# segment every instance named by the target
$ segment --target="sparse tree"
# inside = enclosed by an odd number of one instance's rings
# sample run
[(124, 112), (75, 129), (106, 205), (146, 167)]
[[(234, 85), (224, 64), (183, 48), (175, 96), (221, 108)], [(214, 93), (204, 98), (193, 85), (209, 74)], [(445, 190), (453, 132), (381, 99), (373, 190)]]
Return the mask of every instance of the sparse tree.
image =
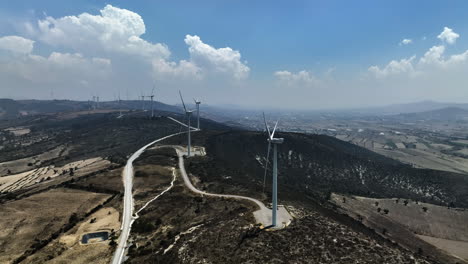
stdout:
[(384, 213), (387, 214), (389, 213), (389, 210), (388, 209), (384, 209)]

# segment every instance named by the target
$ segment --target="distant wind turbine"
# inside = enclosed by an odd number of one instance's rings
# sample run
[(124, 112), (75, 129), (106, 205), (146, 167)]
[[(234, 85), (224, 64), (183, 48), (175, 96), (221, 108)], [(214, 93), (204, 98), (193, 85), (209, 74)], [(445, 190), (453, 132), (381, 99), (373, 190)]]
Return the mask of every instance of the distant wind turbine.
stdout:
[(150, 98), (151, 102), (151, 118), (155, 117), (154, 116), (154, 101), (153, 103), (154, 97), (154, 91), (155, 87), (153, 85), (153, 88), (151, 92), (151, 94), (152, 95), (146, 96)]
[(122, 118), (123, 117), (122, 112), (121, 102), (120, 91), (119, 92), (118, 99), (119, 105), (118, 103), (119, 109), (119, 114), (118, 118)]

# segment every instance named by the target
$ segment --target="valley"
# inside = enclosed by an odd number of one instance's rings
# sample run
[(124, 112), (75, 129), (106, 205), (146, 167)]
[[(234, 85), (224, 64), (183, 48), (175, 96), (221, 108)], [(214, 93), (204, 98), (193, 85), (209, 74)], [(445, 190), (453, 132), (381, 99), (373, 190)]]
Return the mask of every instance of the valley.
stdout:
[[(342, 141), (338, 136), (279, 131), (277, 135), (285, 140), (278, 148), (278, 186), (281, 215), (290, 215), (279, 223), (284, 227), (274, 231), (268, 227), (271, 216), (272, 181), (268, 176), (264, 187), (263, 179), (266, 162), (266, 144), (264, 132), (241, 129), (201, 118), (201, 131), (192, 130), (192, 154), (189, 158), (186, 152), (187, 128), (180, 120), (184, 117), (178, 113), (157, 110), (155, 117), (149, 119), (146, 112), (135, 112), (118, 119), (116, 111), (92, 112), (82, 115), (46, 114), (4, 121), (3, 151), (0, 157), (0, 206), (5, 218), (0, 246), (7, 253), (1, 261), (9, 263), (61, 263), (65, 262), (130, 263), (188, 263), (200, 261), (215, 263), (263, 262), (338, 263), (465, 263), (464, 255), (468, 201), (468, 179), (461, 170), (423, 168), (399, 161), (351, 141)], [(131, 189), (127, 190), (123, 172), (128, 159), (140, 149), (140, 154), (134, 158)], [(438, 142), (434, 147), (445, 150), (449, 144)], [(464, 144), (464, 139), (450, 139), (455, 144)], [(6, 243), (8, 237), (17, 237), (14, 243)], [(209, 251), (204, 250), (214, 243), (217, 247)], [(125, 220), (125, 208), (132, 209)], [(259, 203), (265, 212), (260, 216)]]

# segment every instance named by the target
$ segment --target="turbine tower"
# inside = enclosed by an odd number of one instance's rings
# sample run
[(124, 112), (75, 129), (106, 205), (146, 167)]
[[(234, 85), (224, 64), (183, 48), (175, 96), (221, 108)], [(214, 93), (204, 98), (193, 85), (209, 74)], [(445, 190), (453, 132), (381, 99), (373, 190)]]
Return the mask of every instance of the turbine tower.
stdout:
[(196, 103), (197, 117), (197, 128), (199, 131), (200, 127), (200, 120), (199, 109), (201, 102), (199, 99), (194, 99), (195, 105)]
[(142, 107), (142, 111), (145, 111), (145, 99), (144, 101), (145, 96), (143, 95), (141, 95)]
[(92, 98), (92, 110), (95, 110), (96, 108), (96, 96), (93, 95)]
[[(277, 212), (278, 208), (277, 197), (277, 177), (278, 173), (277, 164), (277, 145), (283, 143), (284, 139), (282, 138), (273, 138), (277, 127), (278, 121), (276, 123), (272, 132), (270, 134), (270, 130), (268, 126), (265, 118), (265, 114), (263, 112), (263, 117), (266, 130), (268, 134), (268, 140), (267, 138), (268, 143), (267, 158), (265, 168), (265, 176), (266, 176), (270, 150), (271, 148), (271, 144), (273, 144), (273, 170), (272, 193), (272, 226), (275, 227), (277, 226)], [(265, 183), (265, 177), (264, 179), (264, 185)]]
[(188, 123), (188, 141), (187, 156), (190, 157), (191, 153), (191, 116), (193, 112), (192, 110), (187, 110), (181, 93), (179, 89), (179, 93), (184, 109), (185, 113), (187, 117)]
[(119, 110), (119, 114), (118, 118), (121, 118), (122, 116), (122, 109), (121, 104), (120, 91), (119, 93), (118, 100), (119, 104), (118, 102)]
[(154, 91), (155, 87), (154, 86), (151, 92), (151, 94), (152, 95), (146, 96), (150, 98), (151, 102), (151, 118), (155, 117), (154, 116), (154, 106), (153, 102), (154, 98)]

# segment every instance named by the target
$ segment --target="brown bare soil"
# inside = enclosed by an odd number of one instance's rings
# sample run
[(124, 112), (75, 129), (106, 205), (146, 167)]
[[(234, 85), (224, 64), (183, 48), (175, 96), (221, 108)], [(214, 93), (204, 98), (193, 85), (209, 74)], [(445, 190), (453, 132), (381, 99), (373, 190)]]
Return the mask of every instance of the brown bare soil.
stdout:
[(89, 211), (105, 201), (111, 195), (94, 193), (79, 190), (75, 190), (60, 188), (41, 193), (19, 200), (6, 203), (0, 205), (0, 239), (0, 251), (5, 252), (0, 255), (0, 263), (10, 263), (24, 254), (29, 251), (33, 252), (41, 243), (41, 240), (49, 239), (60, 232), (61, 228), (68, 224), (74, 224)]
[[(450, 255), (454, 255), (452, 251), (446, 251), (447, 247), (440, 241), (451, 241), (468, 242), (468, 228), (466, 224), (468, 220), (468, 210), (464, 209), (452, 208), (397, 198), (391, 199), (377, 199), (347, 195), (331, 194), (331, 201), (349, 215), (360, 221), (367, 226), (375, 229), (383, 235), (408, 247), (432, 254), (436, 254), (445, 259), (445, 263), (456, 263), (460, 261), (455, 258), (446, 257)], [(452, 248), (456, 251), (460, 244), (452, 243)], [(426, 239), (420, 240), (421, 236), (424, 236), (435, 239)], [(446, 250), (443, 254), (441, 250)]]
[(44, 248), (32, 256), (26, 259), (25, 263), (75, 263), (85, 263), (89, 262), (96, 263), (109, 263), (111, 259), (114, 248), (108, 244), (110, 240), (86, 245), (80, 243), (82, 235), (87, 233), (99, 231), (108, 231), (114, 234), (120, 227), (120, 223), (119, 219), (120, 215), (118, 211), (112, 207), (105, 207), (92, 214), (66, 233), (62, 235), (50, 243)]

